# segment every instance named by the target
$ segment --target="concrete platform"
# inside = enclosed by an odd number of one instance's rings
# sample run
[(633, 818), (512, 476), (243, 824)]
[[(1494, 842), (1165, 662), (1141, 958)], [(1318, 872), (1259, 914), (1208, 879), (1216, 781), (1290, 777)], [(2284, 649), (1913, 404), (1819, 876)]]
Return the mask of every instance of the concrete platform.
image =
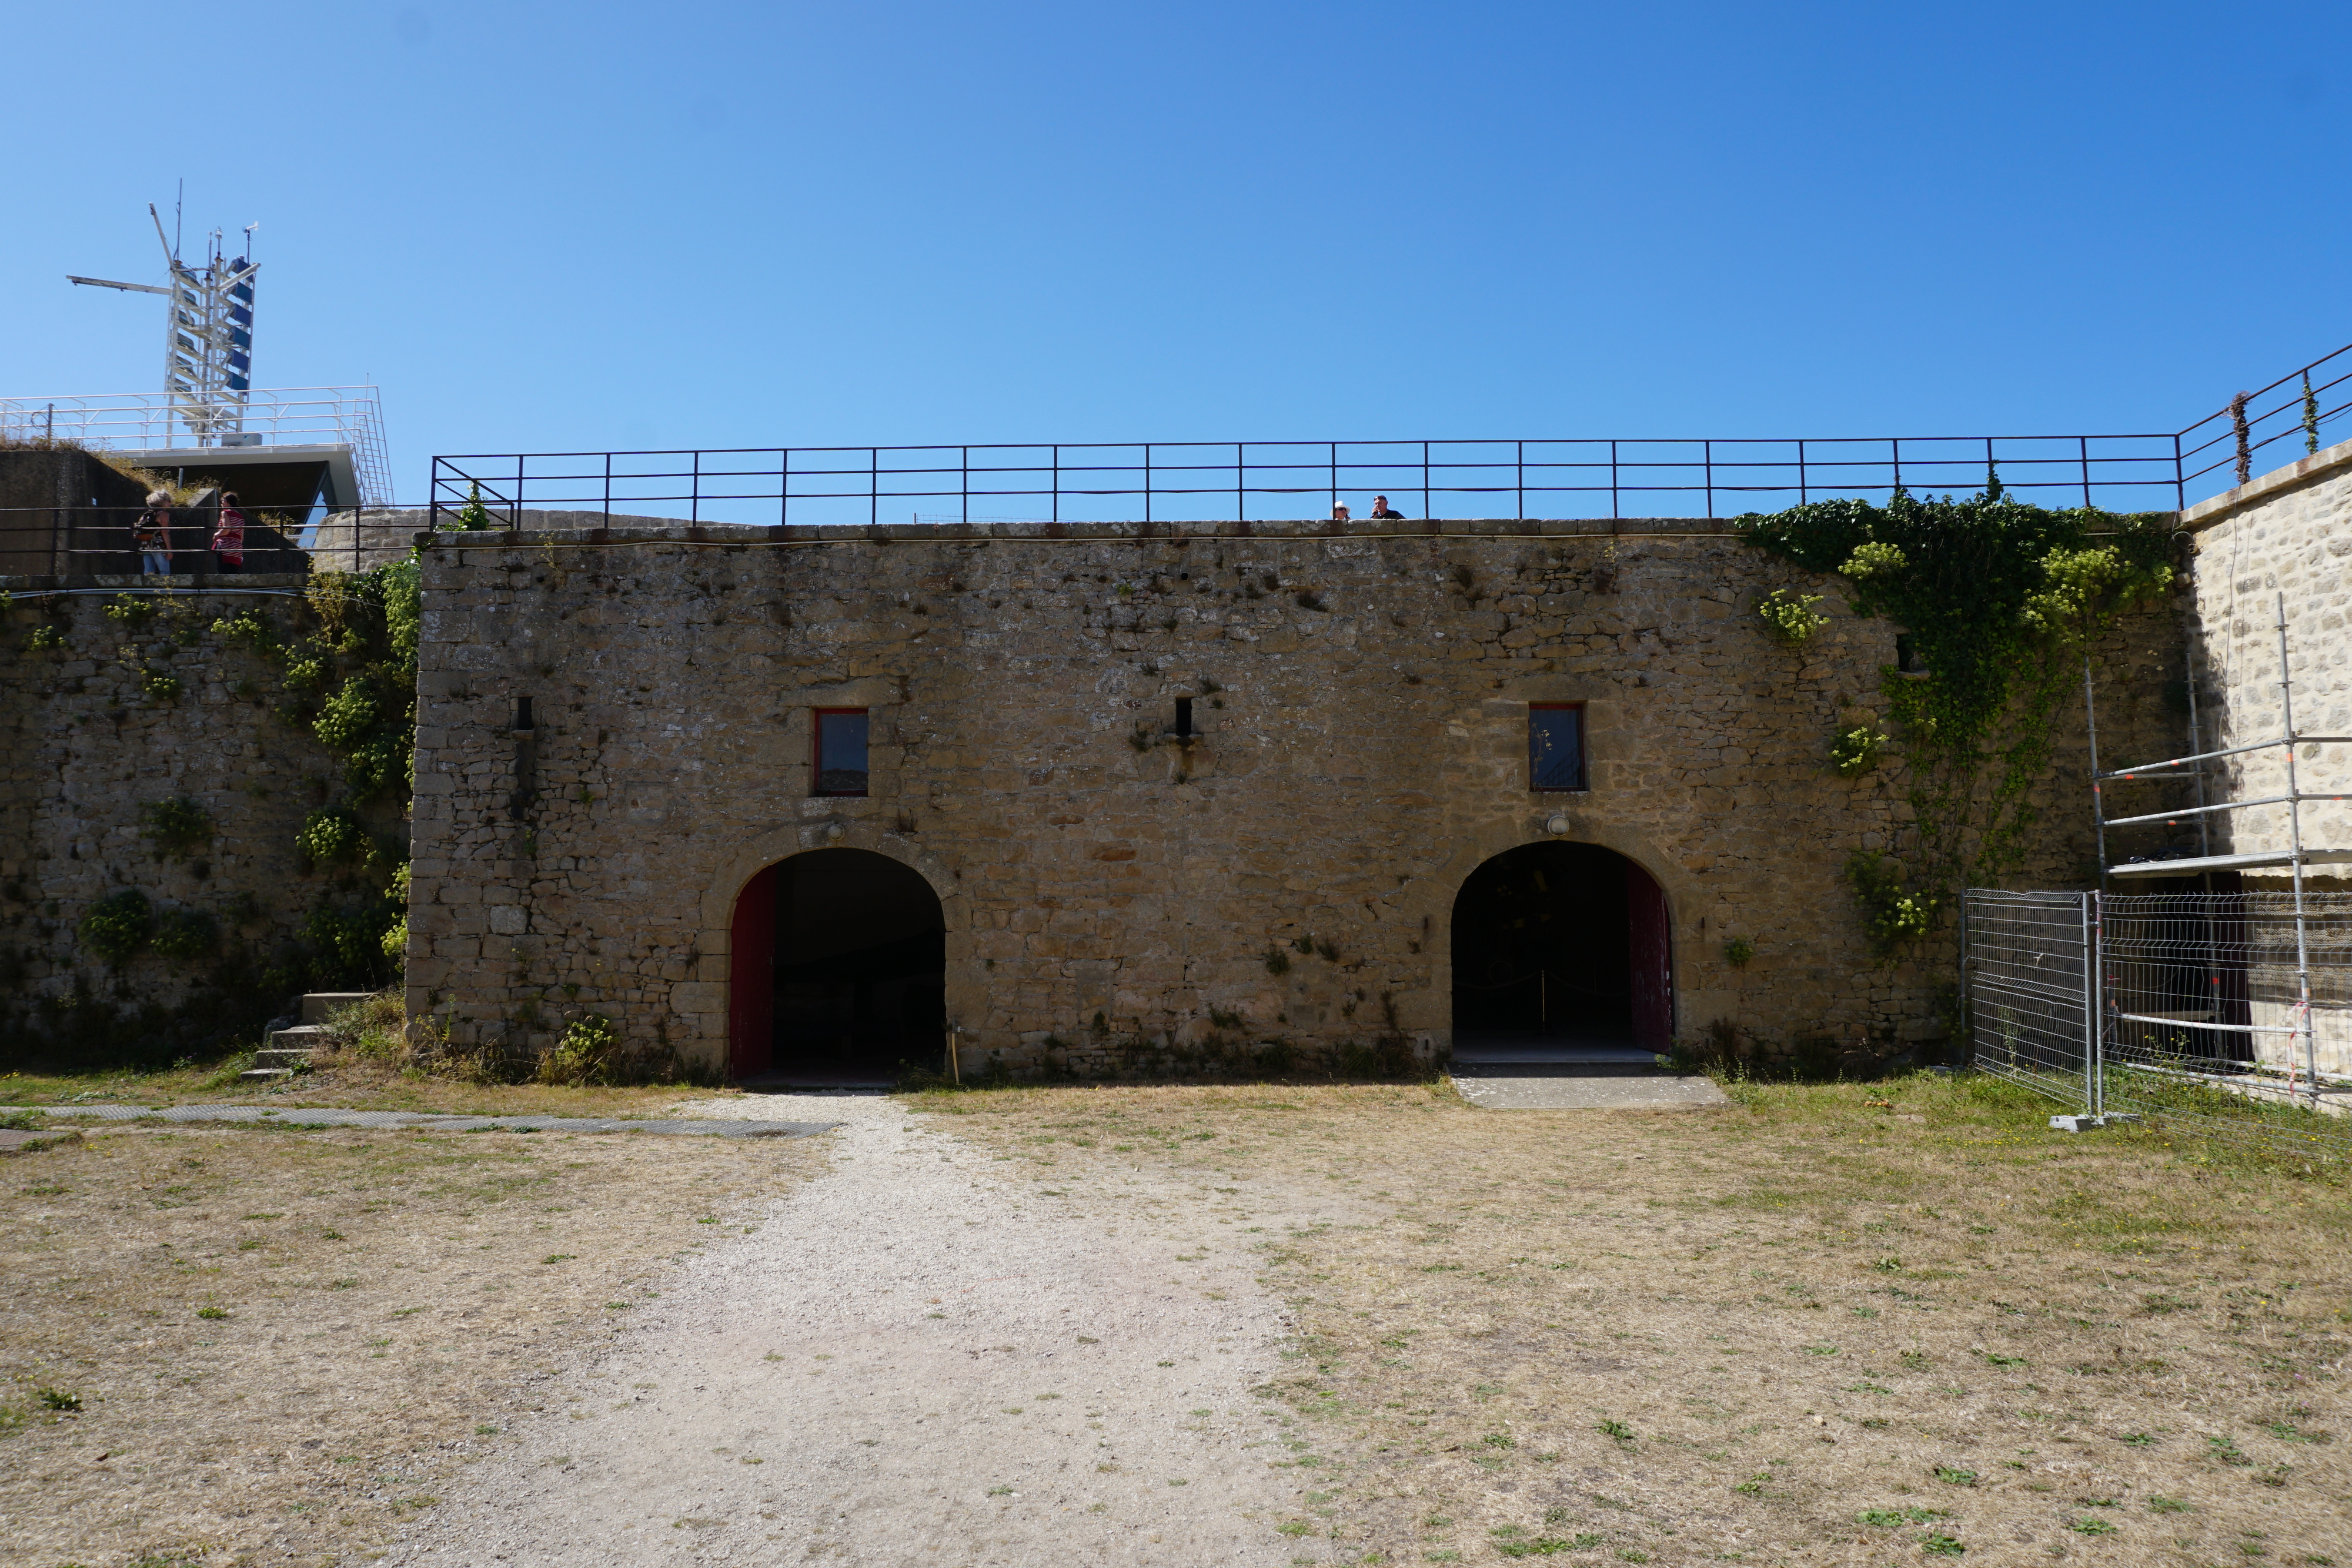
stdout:
[(1666, 1072), (1558, 1069), (1549, 1071), (1457, 1064), (1452, 1081), (1463, 1098), (1482, 1108), (1498, 1110), (1607, 1110), (1694, 1109), (1730, 1103), (1713, 1081), (1701, 1074), (1677, 1075)]

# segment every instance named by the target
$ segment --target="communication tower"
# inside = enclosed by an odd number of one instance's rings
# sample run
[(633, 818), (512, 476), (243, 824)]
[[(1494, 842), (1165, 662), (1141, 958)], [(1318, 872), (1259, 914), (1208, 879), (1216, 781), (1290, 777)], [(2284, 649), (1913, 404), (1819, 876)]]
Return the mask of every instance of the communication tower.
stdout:
[(260, 444), (260, 434), (243, 430), (250, 391), (257, 265), (248, 259), (256, 224), (245, 226), (247, 256), (228, 259), (222, 251), (223, 230), (211, 231), (202, 263), (184, 262), (176, 243), (165, 238), (155, 206), (148, 208), (166, 258), (170, 283), (163, 287), (68, 275), (73, 284), (160, 295), (166, 298), (164, 390), (178, 418), (202, 445), (236, 446)]

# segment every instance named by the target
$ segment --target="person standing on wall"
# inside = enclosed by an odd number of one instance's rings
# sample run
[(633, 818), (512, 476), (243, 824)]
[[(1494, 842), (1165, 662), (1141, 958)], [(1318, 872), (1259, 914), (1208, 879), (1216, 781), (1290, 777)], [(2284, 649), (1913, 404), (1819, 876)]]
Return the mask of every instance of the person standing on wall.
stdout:
[(142, 574), (170, 574), (172, 570), (170, 493), (162, 489), (149, 492), (145, 499), (145, 508), (133, 524), (134, 545), (142, 558)]
[(219, 514), (212, 542), (217, 570), (224, 573), (235, 573), (243, 571), (246, 519), (238, 506), (238, 497), (233, 492), (223, 492), (219, 500)]

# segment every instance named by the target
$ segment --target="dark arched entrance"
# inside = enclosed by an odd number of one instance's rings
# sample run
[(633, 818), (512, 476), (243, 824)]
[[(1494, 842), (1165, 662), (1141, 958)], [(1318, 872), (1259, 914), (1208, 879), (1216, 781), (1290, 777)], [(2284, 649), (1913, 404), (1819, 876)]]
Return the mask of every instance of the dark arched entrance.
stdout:
[(870, 1083), (890, 1082), (902, 1062), (929, 1063), (940, 1051), (944, 1023), (944, 918), (939, 898), (922, 875), (889, 857), (862, 849), (834, 848), (796, 855), (758, 873), (739, 895), (732, 927), (730, 1069), (736, 1079), (776, 1078), (794, 1084)]
[(1452, 933), (1454, 1051), (1456, 1061), (1641, 1062), (1670, 1047), (1673, 1030), (1667, 908), (1662, 888), (1635, 862), (1599, 845), (1552, 841), (1524, 845), (1486, 861), (1466, 879), (1454, 902)]

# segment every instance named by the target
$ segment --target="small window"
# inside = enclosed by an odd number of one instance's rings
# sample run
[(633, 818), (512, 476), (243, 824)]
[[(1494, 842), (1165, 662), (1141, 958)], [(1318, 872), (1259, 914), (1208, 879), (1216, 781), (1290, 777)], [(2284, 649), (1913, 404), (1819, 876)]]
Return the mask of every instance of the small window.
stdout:
[(1584, 757), (1583, 704), (1529, 704), (1529, 787), (1536, 791), (1581, 791), (1587, 788)]
[(868, 709), (817, 709), (814, 715), (814, 794), (822, 796), (866, 796), (868, 791)]

